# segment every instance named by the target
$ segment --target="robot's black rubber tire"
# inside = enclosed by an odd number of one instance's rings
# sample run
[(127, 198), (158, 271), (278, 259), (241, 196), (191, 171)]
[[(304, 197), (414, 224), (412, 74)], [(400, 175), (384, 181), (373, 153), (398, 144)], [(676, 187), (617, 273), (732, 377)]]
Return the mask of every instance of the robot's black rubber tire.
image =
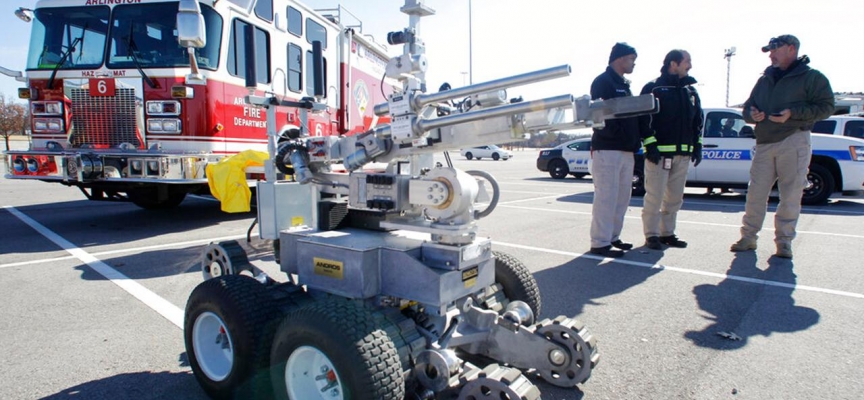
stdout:
[(510, 300), (519, 300), (527, 303), (534, 313), (535, 318), (539, 318), (542, 307), (540, 293), (536, 281), (531, 273), (523, 263), (511, 255), (497, 251), (493, 251), (493, 255), (495, 259), (495, 281), (502, 285), (505, 296)]
[(271, 351), (270, 368), (275, 399), (288, 399), (288, 389), (285, 376), (288, 359), (299, 349), (314, 349), (326, 356), (339, 378), (344, 398), (359, 400), (402, 400), (405, 395), (405, 385), (402, 367), (397, 350), (385, 327), (379, 323), (382, 319), (378, 312), (353, 301), (334, 297), (314, 301), (289, 313), (278, 327)]
[[(215, 399), (250, 398), (266, 398), (270, 396), (272, 387), (267, 369), (269, 365), (269, 351), (274, 329), (267, 329), (268, 322), (272, 320), (274, 315), (274, 307), (265, 286), (250, 277), (242, 275), (226, 275), (207, 280), (197, 286), (190, 295), (185, 311), (184, 332), (185, 345), (188, 358), (196, 379), (207, 394)], [(196, 345), (193, 332), (196, 321), (200, 318), (211, 318), (215, 314), (223, 323), (232, 344), (233, 362), (228, 373), (224, 378), (216, 380), (210, 378), (202, 369), (202, 364), (196, 351)]]

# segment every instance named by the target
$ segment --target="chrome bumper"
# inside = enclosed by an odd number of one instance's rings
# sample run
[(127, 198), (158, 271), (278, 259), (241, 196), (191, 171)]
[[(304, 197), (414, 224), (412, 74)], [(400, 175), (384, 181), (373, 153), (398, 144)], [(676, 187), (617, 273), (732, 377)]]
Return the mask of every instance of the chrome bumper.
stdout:
[(37, 151), (9, 151), (4, 154), (6, 169), (5, 179), (25, 179), (74, 183), (120, 182), (165, 183), (207, 183), (205, 169), (207, 164), (218, 162), (222, 157), (214, 155), (188, 154), (170, 154), (128, 151), (124, 152), (64, 152)]

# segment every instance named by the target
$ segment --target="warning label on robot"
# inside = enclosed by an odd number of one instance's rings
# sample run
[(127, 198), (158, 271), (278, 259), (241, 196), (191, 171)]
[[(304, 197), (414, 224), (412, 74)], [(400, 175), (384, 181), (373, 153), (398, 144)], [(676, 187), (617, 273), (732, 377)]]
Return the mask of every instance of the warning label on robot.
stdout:
[(343, 262), (331, 260), (315, 257), (313, 256), (314, 274), (342, 280), (344, 276)]
[(464, 287), (468, 288), (473, 286), (476, 284), (479, 273), (479, 268), (475, 266), (462, 272), (462, 280), (464, 284)]

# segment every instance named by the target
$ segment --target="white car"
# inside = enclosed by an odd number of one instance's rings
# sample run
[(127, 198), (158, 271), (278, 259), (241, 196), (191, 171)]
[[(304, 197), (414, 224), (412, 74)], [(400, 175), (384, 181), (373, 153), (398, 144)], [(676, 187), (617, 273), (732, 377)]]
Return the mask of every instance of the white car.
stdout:
[(470, 160), (475, 159), (480, 160), (483, 158), (490, 158), (493, 160), (507, 160), (513, 157), (513, 154), (509, 151), (494, 145), (484, 145), (486, 146), (481, 146), (463, 149), (461, 150), (460, 154)]

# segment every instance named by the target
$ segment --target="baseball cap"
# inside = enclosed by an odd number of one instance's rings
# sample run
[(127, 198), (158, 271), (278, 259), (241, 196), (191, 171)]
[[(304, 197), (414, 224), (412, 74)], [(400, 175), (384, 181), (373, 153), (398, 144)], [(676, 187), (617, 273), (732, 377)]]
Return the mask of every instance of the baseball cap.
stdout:
[(762, 52), (767, 52), (771, 50), (776, 49), (785, 45), (791, 45), (796, 47), (796, 49), (800, 47), (800, 43), (798, 39), (793, 35), (785, 34), (770, 39), (768, 45), (761, 47)]

